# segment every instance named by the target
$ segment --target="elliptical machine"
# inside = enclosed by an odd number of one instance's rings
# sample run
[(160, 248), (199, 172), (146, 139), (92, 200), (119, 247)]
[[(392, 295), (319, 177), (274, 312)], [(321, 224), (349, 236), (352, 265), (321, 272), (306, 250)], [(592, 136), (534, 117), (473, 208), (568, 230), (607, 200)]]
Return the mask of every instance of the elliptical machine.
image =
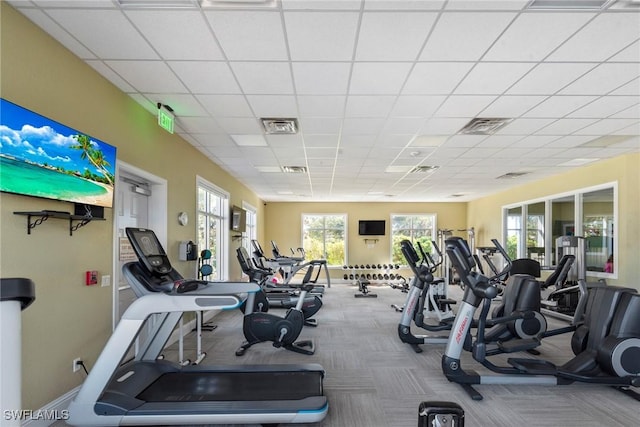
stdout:
[[(640, 352), (640, 296), (634, 289), (605, 286), (596, 286), (588, 290), (583, 321), (578, 325), (572, 325), (574, 332), (571, 341), (571, 348), (576, 356), (562, 366), (557, 366), (547, 361), (528, 358), (508, 358), (508, 366), (497, 366), (487, 359), (484, 333), (491, 301), (499, 292), (489, 278), (473, 270), (475, 262), (466, 242), (457, 236), (446, 240), (446, 252), (461, 279), (465, 284), (465, 292), (442, 359), (442, 369), (448, 380), (460, 384), (474, 400), (482, 400), (482, 395), (472, 387), (477, 384), (567, 385), (576, 382), (612, 386), (640, 401), (640, 395), (630, 387), (640, 387), (640, 362), (637, 357)], [(483, 307), (477, 321), (477, 332), (472, 354), (474, 359), (488, 369), (501, 375), (481, 375), (473, 371), (466, 371), (462, 368), (461, 355), (466, 343), (463, 339), (468, 336), (475, 311), (482, 303)], [(541, 343), (537, 337), (525, 339), (514, 339), (502, 352), (521, 351), (536, 347)], [(531, 319), (531, 311), (523, 311), (501, 319), (494, 319), (493, 323), (504, 323), (510, 318)], [(492, 241), (507, 260), (506, 253), (496, 240)], [(587, 288), (586, 282), (582, 281), (579, 286)]]

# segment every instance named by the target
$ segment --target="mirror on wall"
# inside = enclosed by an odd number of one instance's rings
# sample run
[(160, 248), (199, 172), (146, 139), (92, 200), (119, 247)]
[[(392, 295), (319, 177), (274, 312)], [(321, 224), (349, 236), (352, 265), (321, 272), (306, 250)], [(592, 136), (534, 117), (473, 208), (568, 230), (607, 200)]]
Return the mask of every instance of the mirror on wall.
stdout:
[(562, 194), (551, 195), (542, 199), (527, 201), (503, 207), (504, 243), (509, 255), (512, 259), (521, 258), (531, 258), (539, 262), (543, 268), (554, 268), (557, 264), (557, 255), (556, 240), (562, 236), (580, 236), (585, 238), (586, 248), (585, 266), (588, 275), (599, 277), (613, 277), (617, 274), (615, 225), (618, 220), (616, 211), (617, 183), (609, 183)]
[(526, 257), (538, 261), (541, 265), (545, 265), (545, 201), (534, 203), (527, 205), (526, 238)]
[(614, 273), (614, 194), (613, 187), (584, 193), (582, 197), (582, 233), (586, 240), (586, 261), (587, 271), (591, 271), (609, 273)]
[(553, 266), (557, 265), (556, 252), (556, 241), (559, 236), (571, 236), (575, 235), (575, 196), (573, 195), (551, 199), (551, 209), (550, 213), (551, 217), (551, 254), (550, 264)]
[(505, 232), (506, 242), (505, 248), (509, 256), (512, 260), (515, 259), (520, 258), (520, 246), (522, 226), (522, 206), (510, 208), (506, 210), (506, 218), (505, 224), (506, 228)]

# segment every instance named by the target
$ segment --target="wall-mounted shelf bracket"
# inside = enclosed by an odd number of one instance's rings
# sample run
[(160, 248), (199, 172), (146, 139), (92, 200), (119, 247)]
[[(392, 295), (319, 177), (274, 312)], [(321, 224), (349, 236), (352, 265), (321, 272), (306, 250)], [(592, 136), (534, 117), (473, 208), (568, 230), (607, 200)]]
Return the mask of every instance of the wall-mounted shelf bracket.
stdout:
[(27, 216), (27, 233), (31, 235), (30, 231), (50, 218), (65, 219), (69, 219), (69, 231), (71, 237), (74, 231), (76, 231), (90, 222), (96, 220), (106, 220), (103, 218), (88, 217), (77, 215), (73, 215), (67, 212), (59, 211), (44, 210), (42, 211), (14, 212), (14, 214), (19, 215)]

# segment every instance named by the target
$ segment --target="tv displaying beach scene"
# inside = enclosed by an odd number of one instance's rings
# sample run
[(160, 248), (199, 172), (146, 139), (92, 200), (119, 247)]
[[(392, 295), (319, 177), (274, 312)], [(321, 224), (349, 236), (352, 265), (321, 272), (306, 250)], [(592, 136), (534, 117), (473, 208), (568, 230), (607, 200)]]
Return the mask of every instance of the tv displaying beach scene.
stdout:
[(0, 99), (0, 191), (111, 208), (113, 203), (116, 157), (116, 147), (26, 109), (4, 99)]

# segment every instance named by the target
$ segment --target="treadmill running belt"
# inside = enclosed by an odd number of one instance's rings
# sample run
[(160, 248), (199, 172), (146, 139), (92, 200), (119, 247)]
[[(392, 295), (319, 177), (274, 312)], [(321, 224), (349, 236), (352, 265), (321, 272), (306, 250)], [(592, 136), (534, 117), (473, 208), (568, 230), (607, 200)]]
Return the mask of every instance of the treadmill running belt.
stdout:
[(147, 402), (166, 402), (227, 401), (231, 400), (242, 401), (295, 400), (322, 394), (322, 372), (297, 372), (218, 372), (210, 374), (206, 373), (167, 373), (161, 376), (136, 397)]

